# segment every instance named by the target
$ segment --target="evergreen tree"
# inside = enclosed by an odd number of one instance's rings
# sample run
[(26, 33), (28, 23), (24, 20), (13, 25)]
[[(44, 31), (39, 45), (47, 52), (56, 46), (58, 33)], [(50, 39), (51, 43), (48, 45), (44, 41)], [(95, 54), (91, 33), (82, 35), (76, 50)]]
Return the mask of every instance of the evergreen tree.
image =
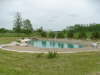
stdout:
[(22, 22), (22, 18), (20, 13), (18, 12), (17, 11), (15, 18), (14, 24), (13, 31), (19, 33), (21, 32), (22, 24), (23, 26)]

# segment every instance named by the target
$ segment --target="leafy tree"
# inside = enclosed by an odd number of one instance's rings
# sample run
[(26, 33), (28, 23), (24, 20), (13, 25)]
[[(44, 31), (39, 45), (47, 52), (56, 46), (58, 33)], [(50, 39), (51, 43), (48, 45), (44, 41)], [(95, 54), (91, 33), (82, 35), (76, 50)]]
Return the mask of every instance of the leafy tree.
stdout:
[(91, 39), (100, 39), (100, 33), (98, 32), (92, 32), (91, 37)]
[(40, 33), (43, 32), (43, 27), (40, 27), (40, 28), (35, 31), (38, 32)]
[(43, 30), (43, 27), (41, 27), (34, 32), (36, 32), (40, 34), (42, 38), (43, 37), (47, 37), (47, 32)]
[(18, 12), (17, 12), (15, 17), (14, 26), (13, 28), (14, 32), (20, 33), (21, 31), (22, 26), (23, 26), (21, 14)]
[(62, 31), (58, 32), (57, 37), (58, 38), (64, 38), (65, 36), (64, 37), (64, 32), (60, 32)]
[(47, 32), (45, 31), (43, 31), (40, 33), (42, 37), (47, 37)]
[(85, 32), (80, 32), (78, 36), (78, 38), (83, 39), (87, 38), (87, 36)]
[(55, 38), (57, 36), (56, 33), (57, 32), (49, 31), (48, 33), (48, 37), (51, 38)]
[(74, 33), (70, 31), (70, 32), (67, 33), (67, 37), (69, 38), (73, 38), (74, 37)]
[(33, 30), (31, 22), (29, 19), (27, 19), (23, 21), (23, 32), (28, 34), (33, 32)]
[(81, 39), (86, 38), (90, 38), (89, 32), (90, 34), (92, 31), (91, 38), (99, 39), (100, 31), (100, 24), (76, 24), (78, 25), (71, 26), (66, 29), (68, 34), (69, 39), (70, 38), (74, 35), (73, 34), (79, 33), (77, 38), (83, 38)]
[(78, 25), (71, 26), (67, 28), (67, 31), (73, 31), (74, 33), (79, 32), (100, 32), (100, 24), (87, 24), (89, 25), (85, 24), (76, 24)]

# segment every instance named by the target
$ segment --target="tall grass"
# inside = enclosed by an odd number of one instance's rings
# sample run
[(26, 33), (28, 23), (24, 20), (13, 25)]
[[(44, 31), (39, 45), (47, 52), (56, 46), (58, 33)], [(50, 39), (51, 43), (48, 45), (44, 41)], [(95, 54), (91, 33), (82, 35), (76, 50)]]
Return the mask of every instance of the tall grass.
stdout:
[(56, 58), (58, 54), (57, 53), (56, 51), (49, 51), (49, 54), (48, 52), (47, 56), (49, 59)]

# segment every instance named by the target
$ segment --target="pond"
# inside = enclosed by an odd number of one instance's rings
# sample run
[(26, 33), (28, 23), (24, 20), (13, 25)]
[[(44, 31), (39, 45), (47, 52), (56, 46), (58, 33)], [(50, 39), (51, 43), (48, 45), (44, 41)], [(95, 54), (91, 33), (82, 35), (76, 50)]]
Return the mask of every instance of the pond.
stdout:
[(69, 43), (63, 42), (54, 41), (42, 40), (32, 40), (28, 42), (28, 44), (34, 46), (34, 47), (43, 48), (83, 48), (83, 46), (81, 45)]

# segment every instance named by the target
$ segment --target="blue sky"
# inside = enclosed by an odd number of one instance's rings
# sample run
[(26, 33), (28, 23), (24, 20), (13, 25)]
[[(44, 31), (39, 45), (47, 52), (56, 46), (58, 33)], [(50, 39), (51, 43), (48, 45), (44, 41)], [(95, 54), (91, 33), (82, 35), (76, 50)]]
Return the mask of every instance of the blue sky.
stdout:
[(17, 11), (20, 12), (21, 12), (23, 18), (30, 19), (32, 22), (34, 30), (35, 29), (41, 27), (42, 25), (44, 29), (47, 30), (60, 30), (66, 27), (66, 26), (70, 26), (76, 24), (83, 24), (96, 23), (100, 23), (100, 0), (0, 0), (0, 27), (3, 27), (11, 29), (13, 25), (14, 17)]

